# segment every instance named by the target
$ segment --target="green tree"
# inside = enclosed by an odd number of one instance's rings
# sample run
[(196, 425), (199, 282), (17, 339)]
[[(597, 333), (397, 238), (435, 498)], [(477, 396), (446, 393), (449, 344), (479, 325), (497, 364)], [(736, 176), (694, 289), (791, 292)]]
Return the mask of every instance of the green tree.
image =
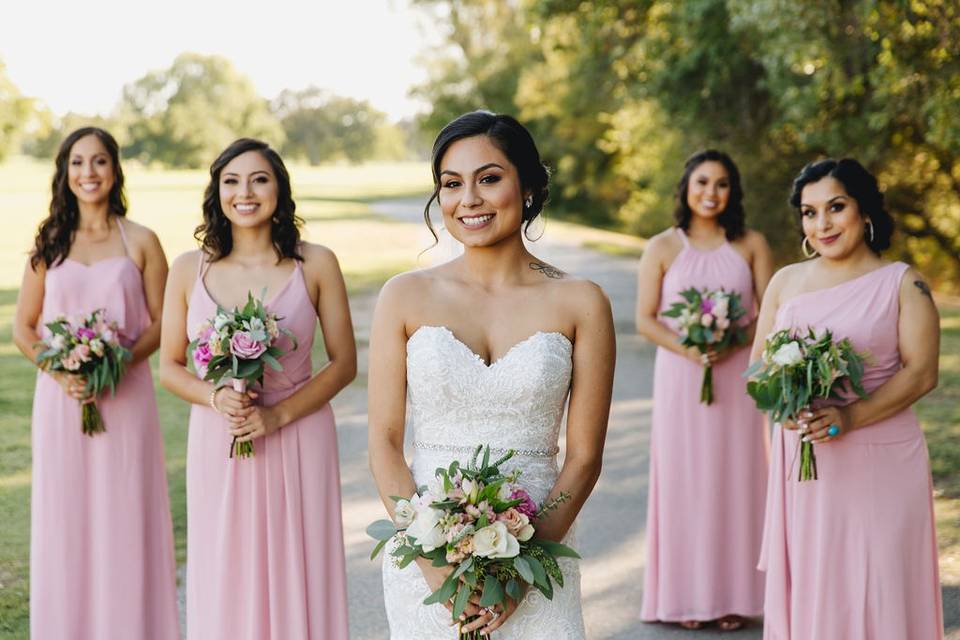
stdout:
[(32, 100), (23, 96), (7, 75), (4, 63), (0, 60), (0, 162), (4, 159), (19, 146), (21, 136), (34, 108)]
[(378, 138), (388, 126), (385, 114), (371, 107), (368, 102), (337, 96), (316, 87), (311, 87), (300, 91), (284, 90), (270, 105), (285, 132), (286, 141), (283, 147), (284, 153), (290, 157), (304, 159), (315, 165), (325, 161), (345, 159), (351, 162), (360, 162), (371, 158), (377, 152)]
[(125, 87), (117, 117), (127, 130), (126, 156), (176, 167), (200, 167), (208, 165), (225, 146), (238, 137), (258, 137), (277, 147), (284, 143), (283, 130), (269, 109), (267, 101), (258, 95), (250, 80), (238, 72), (228, 60), (223, 57), (186, 53), (177, 57), (170, 68), (150, 73)]

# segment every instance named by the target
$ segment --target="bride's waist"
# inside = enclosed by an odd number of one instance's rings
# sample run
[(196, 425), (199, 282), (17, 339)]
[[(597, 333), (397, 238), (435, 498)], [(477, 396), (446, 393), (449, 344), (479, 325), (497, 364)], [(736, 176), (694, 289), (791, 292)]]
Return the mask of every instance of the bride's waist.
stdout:
[[(555, 482), (558, 475), (558, 468), (555, 453), (548, 455), (529, 455), (519, 451), (499, 466), (501, 473), (507, 474), (518, 469), (521, 473), (517, 483), (528, 489), (533, 498), (538, 502), (545, 498)], [(446, 468), (454, 461), (458, 461), (462, 467), (471, 464), (476, 447), (453, 445), (441, 447), (432, 447), (416, 446), (430, 444), (415, 442), (410, 468), (417, 486), (427, 485), (435, 478), (437, 469), (441, 467)], [(490, 462), (494, 462), (506, 455), (506, 449), (500, 450), (491, 447)], [(479, 465), (483, 455), (481, 452), (477, 464)], [(545, 452), (536, 451), (541, 454)]]

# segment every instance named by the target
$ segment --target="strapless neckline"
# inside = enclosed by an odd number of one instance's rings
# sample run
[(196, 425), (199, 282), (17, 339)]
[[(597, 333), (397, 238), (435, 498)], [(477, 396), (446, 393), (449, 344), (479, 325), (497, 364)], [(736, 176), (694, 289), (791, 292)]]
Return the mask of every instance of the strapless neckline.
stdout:
[(556, 337), (572, 351), (572, 343), (566, 335), (557, 331), (538, 331), (514, 344), (501, 356), (489, 364), (463, 341), (448, 327), (444, 325), (421, 325), (408, 337), (408, 342), (414, 340), (415, 336), (424, 331), (439, 331), (442, 335), (446, 335), (452, 342), (458, 345), (470, 356), (486, 369), (492, 369), (527, 345), (543, 337)]

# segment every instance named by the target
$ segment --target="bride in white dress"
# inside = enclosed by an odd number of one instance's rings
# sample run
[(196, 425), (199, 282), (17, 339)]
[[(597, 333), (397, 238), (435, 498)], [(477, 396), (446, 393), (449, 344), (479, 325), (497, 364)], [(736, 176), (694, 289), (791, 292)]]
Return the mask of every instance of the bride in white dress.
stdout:
[[(521, 480), (539, 504), (565, 491), (571, 498), (536, 524), (538, 537), (575, 544), (568, 532), (599, 476), (610, 403), (615, 355), (615, 339), (609, 302), (597, 284), (569, 276), (532, 256), (523, 245), (522, 230), (540, 213), (547, 196), (548, 174), (528, 130), (509, 116), (474, 111), (446, 125), (433, 146), (433, 177), (445, 227), (465, 248), (463, 255), (437, 267), (396, 276), (384, 286), (377, 304), (370, 341), (369, 392), (369, 460), (383, 503), (393, 517), (393, 496), (409, 496), (433, 478), (436, 468), (467, 457), (477, 444), (490, 444), (496, 454), (512, 448), (518, 453), (501, 469), (522, 468)], [(478, 617), (461, 630), (491, 632), (500, 640), (577, 640), (585, 637), (580, 598), (579, 571), (575, 562), (561, 560), (565, 581), (549, 601), (538, 590), (528, 590), (520, 602), (489, 610), (470, 603), (464, 618)], [(388, 553), (382, 566), (385, 602), (392, 640), (457, 638), (449, 606), (423, 604), (423, 600), (443, 582), (450, 569), (432, 567), (427, 560), (399, 570)], [(557, 443), (565, 403), (569, 400), (563, 468), (556, 466)], [(413, 431), (414, 449), (411, 467), (404, 459), (405, 422)]]

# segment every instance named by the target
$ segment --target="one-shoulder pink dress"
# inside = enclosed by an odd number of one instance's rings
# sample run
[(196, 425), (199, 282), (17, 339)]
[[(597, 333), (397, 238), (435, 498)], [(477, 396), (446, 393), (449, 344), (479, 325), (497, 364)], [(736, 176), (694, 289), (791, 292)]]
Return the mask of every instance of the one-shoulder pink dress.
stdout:
[[(206, 405), (193, 405), (190, 416), (187, 463), (188, 554), (187, 571), (187, 637), (196, 640), (345, 640), (348, 636), (347, 604), (337, 440), (333, 413), (329, 405), (287, 425), (272, 434), (254, 440), (255, 456), (248, 458), (227, 458), (231, 441), (226, 420)], [(295, 334), (300, 345), (295, 351), (286, 336), (277, 344), (288, 352), (280, 358), (282, 373), (267, 369), (259, 401), (269, 407), (290, 396), (312, 377), (311, 352), (318, 316), (309, 296), (299, 261), (285, 286), (264, 304), (281, 318), (280, 325)], [(192, 335), (204, 321), (215, 316), (217, 306), (202, 282), (205, 270), (202, 266), (189, 299), (188, 330)]]
[[(713, 368), (714, 401), (710, 406), (699, 402), (703, 367), (662, 347), (656, 351), (648, 504), (646, 532), (647, 548), (641, 620), (648, 621), (712, 620), (728, 615), (757, 616), (762, 612), (763, 576), (755, 567), (761, 540), (769, 445), (763, 417), (747, 394), (741, 373), (748, 367), (749, 350), (745, 345)], [(751, 269), (742, 256), (727, 242), (714, 250), (704, 251), (691, 246), (682, 230), (676, 230), (684, 246), (662, 279), (660, 312), (679, 300), (681, 291), (690, 287), (737, 291), (748, 314), (740, 323), (747, 324), (754, 318), (754, 286)]]
[[(769, 481), (765, 527), (760, 566), (766, 573), (764, 638), (768, 640), (939, 640), (944, 633), (929, 461), (924, 437), (912, 407), (887, 418), (838, 437), (835, 441), (815, 445), (819, 480), (798, 482), (798, 434), (775, 425)], [(899, 289), (907, 264), (896, 262), (830, 288), (798, 295), (780, 306), (774, 329), (831, 329), (835, 339), (849, 338), (857, 350), (870, 354), (862, 382), (866, 392), (873, 392), (902, 368), (898, 349)]]
[[(96, 400), (107, 432), (91, 436), (82, 434), (80, 405), (47, 373), (38, 374), (32, 416), (33, 469), (32, 474), (30, 623), (33, 640), (85, 640), (170, 639), (179, 637), (172, 529), (163, 448), (152, 375), (147, 360), (127, 369), (113, 397), (107, 391)], [(118, 322), (121, 341), (129, 348), (151, 322), (140, 271), (128, 255), (106, 258), (88, 266), (69, 258), (45, 271), (42, 323), (52, 322), (59, 315), (85, 315), (103, 307), (108, 319)], [(126, 248), (123, 222), (117, 221)]]

